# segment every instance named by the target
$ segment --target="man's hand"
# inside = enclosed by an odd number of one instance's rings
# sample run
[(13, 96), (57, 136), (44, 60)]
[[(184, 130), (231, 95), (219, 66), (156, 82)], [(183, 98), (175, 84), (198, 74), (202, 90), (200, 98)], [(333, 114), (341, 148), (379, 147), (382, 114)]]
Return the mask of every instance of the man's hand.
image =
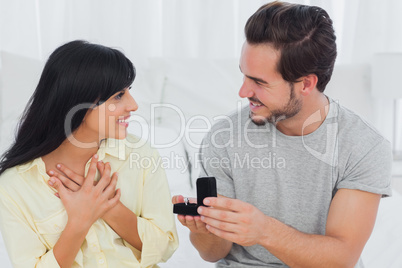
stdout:
[(197, 212), (201, 215), (201, 221), (206, 224), (206, 229), (217, 236), (243, 246), (249, 246), (259, 244), (266, 234), (262, 233), (261, 228), (269, 224), (268, 217), (255, 207), (249, 204), (239, 200), (223, 197), (210, 197), (205, 199), (204, 200), (204, 204), (210, 207), (199, 207)]
[[(206, 227), (205, 223), (201, 221), (201, 217), (199, 216), (181, 215), (177, 215), (178, 219), (182, 225), (188, 227), (191, 232), (198, 233), (202, 233), (206, 234), (210, 232), (206, 229)], [(184, 203), (184, 197), (181, 195), (176, 195), (178, 196), (173, 196), (172, 201), (173, 204), (180, 203)], [(189, 198), (189, 202), (192, 203), (197, 203), (197, 202), (196, 198)]]
[[(221, 238), (217, 236), (211, 232), (206, 228), (206, 224), (201, 220), (201, 216), (178, 215), (178, 219), (181, 223), (183, 225), (189, 228), (190, 232), (190, 240), (195, 247), (199, 252), (200, 256), (205, 260), (211, 262), (215, 262), (223, 258), (228, 254), (232, 247), (232, 242)], [(172, 204), (180, 203), (184, 203), (184, 197), (180, 195), (172, 197)], [(194, 198), (189, 198), (190, 203), (195, 203), (198, 201)]]
[[(246, 246), (258, 244), (262, 246), (290, 267), (353, 267), (357, 262), (364, 246), (369, 237), (375, 222), (375, 218), (380, 200), (380, 195), (357, 190), (345, 189), (340, 189), (333, 199), (328, 214), (325, 235), (310, 234), (301, 232), (294, 228), (264, 214), (252, 205), (239, 200), (219, 197), (215, 198), (211, 197), (204, 199), (204, 204), (211, 207), (199, 207), (198, 211), (201, 215), (201, 220), (206, 224), (206, 228), (213, 234), (222, 239)], [(208, 252), (206, 247), (205, 252)]]

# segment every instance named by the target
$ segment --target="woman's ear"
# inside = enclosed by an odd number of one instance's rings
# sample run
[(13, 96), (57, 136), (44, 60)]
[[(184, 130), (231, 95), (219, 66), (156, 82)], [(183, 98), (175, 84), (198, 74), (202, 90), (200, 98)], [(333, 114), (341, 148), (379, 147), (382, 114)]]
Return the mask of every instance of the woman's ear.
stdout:
[(310, 94), (316, 87), (318, 81), (318, 77), (314, 74), (310, 74), (302, 78), (303, 87), (301, 90), (301, 94), (304, 96), (306, 96)]

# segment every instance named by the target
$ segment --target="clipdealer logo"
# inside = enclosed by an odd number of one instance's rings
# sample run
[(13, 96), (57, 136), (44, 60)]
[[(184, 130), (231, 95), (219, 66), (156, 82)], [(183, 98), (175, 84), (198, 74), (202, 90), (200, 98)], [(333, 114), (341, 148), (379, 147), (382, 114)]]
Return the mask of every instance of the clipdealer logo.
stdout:
[[(138, 114), (133, 114), (129, 120), (142, 130), (139, 134), (140, 139), (133, 141), (127, 140), (123, 143), (112, 140), (107, 146), (118, 147), (120, 157), (126, 155), (128, 149), (135, 149), (140, 148), (148, 142), (155, 149), (166, 149), (183, 144), (197, 150), (211, 146), (215, 148), (236, 147), (240, 148), (245, 145), (256, 150), (269, 148), (266, 143), (259, 144), (250, 137), (259, 133), (270, 132), (272, 148), (277, 147), (277, 130), (273, 124), (267, 124), (262, 128), (255, 129), (248, 126), (252, 123), (251, 118), (242, 125), (241, 117), (244, 112), (242, 102), (237, 103), (237, 117), (235, 121), (231, 116), (223, 115), (216, 116), (211, 119), (202, 115), (197, 115), (187, 118), (181, 109), (173, 104), (157, 103), (150, 106), (151, 116), (149, 120)], [(334, 167), (338, 165), (338, 126), (337, 119), (338, 111), (337, 103), (332, 103), (331, 110), (329, 108), (331, 104), (326, 105), (326, 128), (325, 148), (316, 148), (314, 144), (309, 144), (303, 133), (301, 137), (305, 149), (314, 157), (325, 163)], [(267, 151), (265, 157), (253, 157), (248, 154), (242, 155), (236, 154), (232, 164), (241, 168), (286, 168), (286, 162), (284, 158), (279, 156), (274, 152)], [(157, 127), (159, 120), (156, 112), (159, 108), (162, 114), (168, 110), (177, 114), (179, 119), (179, 127), (175, 137), (169, 141), (158, 141), (157, 134)], [(171, 168), (179, 168), (183, 173), (188, 167), (188, 161), (199, 165), (198, 156), (192, 155), (183, 156), (171, 154), (161, 159), (155, 160), (156, 164)], [(65, 133), (69, 140), (78, 147), (85, 148), (92, 148), (99, 145), (95, 142), (87, 143), (76, 140), (71, 130), (71, 122), (74, 114), (83, 109), (93, 109), (93, 103), (84, 103), (71, 109), (65, 119)], [(191, 139), (191, 134), (200, 134), (204, 135), (210, 131), (213, 123), (224, 120), (226, 128), (220, 128), (210, 134), (211, 144), (204, 144), (199, 141)], [(307, 118), (303, 125), (302, 132), (310, 125), (322, 121), (322, 114), (318, 111)], [(228, 165), (229, 159), (211, 159), (203, 159), (214, 166), (220, 165), (224, 167)], [(141, 160), (135, 153), (131, 156), (132, 165), (147, 166), (148, 160)], [(224, 143), (218, 142), (217, 137), (226, 131), (229, 138)], [(106, 109), (98, 111), (106, 114)], [(202, 123), (206, 127), (196, 127)], [(114, 132), (113, 128), (108, 132)], [(111, 118), (106, 120), (115, 120)]]
[[(328, 122), (325, 124), (326, 130), (326, 138), (322, 141), (326, 143), (325, 145), (325, 151), (321, 152), (317, 150), (311, 145), (307, 144), (306, 139), (304, 135), (302, 135), (302, 139), (303, 145), (308, 152), (314, 157), (327, 164), (333, 167), (338, 166), (338, 145), (338, 119), (337, 121), (338, 114), (338, 103), (331, 103), (325, 106), (325, 113), (326, 115), (325, 120)], [(306, 127), (318, 122), (322, 122), (324, 119), (321, 114), (319, 110), (309, 116), (303, 125), (302, 134)]]
[(195, 169), (200, 165), (207, 166), (213, 169), (268, 169), (286, 169), (286, 161), (284, 157), (280, 157), (275, 153), (269, 152), (263, 157), (254, 156), (250, 156), (250, 153), (241, 154), (235, 152), (233, 161), (227, 157), (200, 157), (196, 163)]

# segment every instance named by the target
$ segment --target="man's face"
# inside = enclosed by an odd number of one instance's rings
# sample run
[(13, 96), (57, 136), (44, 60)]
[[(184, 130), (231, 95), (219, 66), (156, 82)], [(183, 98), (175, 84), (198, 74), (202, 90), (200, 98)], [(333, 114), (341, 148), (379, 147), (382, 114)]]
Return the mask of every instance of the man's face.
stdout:
[(295, 84), (291, 84), (283, 79), (281, 75), (277, 70), (276, 66), (280, 56), (280, 52), (271, 46), (266, 44), (262, 45), (250, 45), (246, 41), (241, 52), (240, 67), (241, 71), (244, 75), (244, 81), (238, 95), (243, 98), (249, 98), (250, 116), (253, 122), (258, 125), (264, 125), (267, 121), (273, 123), (293, 117), (301, 110), (302, 102), (295, 89)]

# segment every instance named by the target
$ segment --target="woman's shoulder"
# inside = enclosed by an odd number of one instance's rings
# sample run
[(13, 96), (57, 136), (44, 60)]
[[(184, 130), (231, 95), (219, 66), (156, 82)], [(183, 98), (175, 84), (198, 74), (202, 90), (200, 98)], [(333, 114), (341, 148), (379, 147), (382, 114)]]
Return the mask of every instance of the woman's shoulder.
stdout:
[(23, 178), (22, 174), (27, 166), (27, 165), (31, 164), (32, 160), (30, 163), (25, 164), (16, 166), (9, 168), (3, 172), (0, 176), (0, 189), (1, 189), (7, 192), (11, 192), (15, 190), (18, 191), (18, 189), (20, 189), (24, 187)]
[(140, 144), (145, 142), (146, 144), (147, 142), (147, 141), (136, 135), (132, 134), (127, 134), (127, 136), (124, 140), (125, 144), (131, 145), (129, 144), (135, 145)]
[(9, 168), (3, 172), (0, 176), (0, 186), (3, 186), (8, 184), (13, 181), (15, 180), (13, 179), (19, 176), (18, 167), (20, 167), (21, 166), (17, 166)]
[(138, 136), (132, 134), (128, 134), (125, 140), (124, 140), (126, 148), (128, 148), (128, 150), (131, 154), (133, 152), (145, 155), (149, 155), (151, 156), (157, 154), (157, 150), (151, 146), (151, 145), (148, 140), (149, 139), (144, 139)]
[(108, 139), (102, 150), (106, 150), (104, 152), (120, 159), (127, 159), (133, 154), (144, 156), (154, 157), (158, 155), (157, 150), (151, 146), (148, 140), (132, 134), (128, 134), (126, 138), (123, 140)]

